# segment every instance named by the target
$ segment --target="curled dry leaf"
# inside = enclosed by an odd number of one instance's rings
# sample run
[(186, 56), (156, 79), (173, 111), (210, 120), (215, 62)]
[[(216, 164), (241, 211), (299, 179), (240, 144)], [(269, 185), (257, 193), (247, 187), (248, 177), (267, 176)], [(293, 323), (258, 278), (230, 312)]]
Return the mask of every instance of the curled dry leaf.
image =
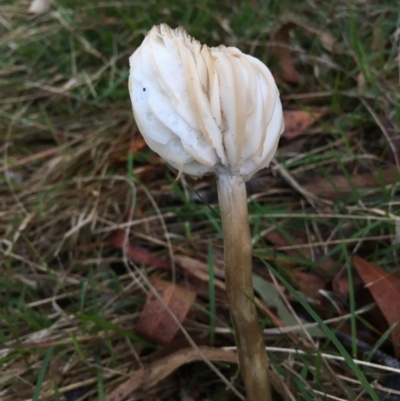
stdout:
[(173, 339), (179, 330), (179, 327), (171, 315), (172, 312), (181, 324), (185, 319), (192, 305), (196, 298), (196, 293), (188, 290), (174, 283), (155, 278), (151, 280), (152, 285), (169, 309), (169, 312), (166, 308), (160, 301), (153, 291), (149, 291), (145, 305), (140, 315), (138, 324), (136, 326), (135, 331), (154, 342), (161, 345), (168, 345)]
[[(160, 359), (152, 363), (146, 367), (135, 371), (129, 379), (121, 384), (112, 392), (106, 396), (106, 401), (122, 401), (129, 397), (134, 391), (140, 388), (147, 389), (152, 387), (172, 373), (181, 366), (192, 362), (204, 360), (205, 358), (212, 362), (216, 362), (237, 363), (237, 356), (235, 352), (231, 351), (208, 347), (199, 347), (198, 350), (191, 348), (181, 350)], [(287, 392), (282, 380), (276, 373), (270, 370), (270, 377), (271, 383), (275, 390), (283, 397), (287, 397)]]
[(391, 338), (393, 342), (396, 357), (400, 357), (400, 305), (399, 301), (400, 297), (400, 278), (386, 272), (358, 256), (353, 256), (353, 263), (362, 279), (376, 302), (377, 303), (389, 326), (396, 325), (391, 332)]
[[(143, 264), (147, 266), (164, 269), (171, 269), (171, 264), (167, 260), (160, 258), (154, 255), (148, 251), (140, 247), (135, 246), (128, 242), (126, 244), (126, 253), (128, 258), (133, 262), (139, 265)], [(109, 240), (112, 246), (119, 249), (123, 249), (125, 245), (125, 232), (122, 230), (115, 230), (112, 234)]]
[(283, 136), (287, 138), (292, 139), (300, 135), (320, 117), (325, 113), (321, 112), (311, 112), (300, 110), (293, 110), (288, 111), (284, 111), (283, 113), (285, 124), (285, 128)]
[(282, 76), (283, 80), (293, 84), (300, 84), (300, 79), (299, 75), (295, 67), (288, 47), (289, 39), (289, 33), (291, 29), (296, 26), (292, 23), (288, 23), (283, 25), (275, 35), (274, 40), (275, 44), (271, 46), (272, 51), (275, 56), (279, 61), (282, 69)]

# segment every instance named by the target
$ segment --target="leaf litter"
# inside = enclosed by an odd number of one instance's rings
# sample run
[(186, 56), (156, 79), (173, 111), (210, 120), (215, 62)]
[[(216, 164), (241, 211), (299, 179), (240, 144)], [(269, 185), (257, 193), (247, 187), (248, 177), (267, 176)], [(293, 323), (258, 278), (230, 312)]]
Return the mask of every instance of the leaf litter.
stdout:
[[(153, 289), (148, 293), (146, 303), (140, 314), (139, 320), (135, 328), (135, 331), (157, 344), (165, 346), (169, 344), (179, 331), (179, 327), (169, 313), (173, 313), (179, 322), (183, 323), (196, 299), (196, 293), (174, 283), (158, 279), (154, 279), (150, 281)], [(165, 304), (162, 304), (158, 298), (154, 295), (153, 291), (157, 292)]]

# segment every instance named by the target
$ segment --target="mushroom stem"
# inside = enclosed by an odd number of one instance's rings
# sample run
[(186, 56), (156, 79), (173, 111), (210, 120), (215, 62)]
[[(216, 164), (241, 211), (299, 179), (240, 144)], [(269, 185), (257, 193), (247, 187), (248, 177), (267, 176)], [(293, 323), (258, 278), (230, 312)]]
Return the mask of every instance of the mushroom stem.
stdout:
[(218, 176), (218, 192), (224, 238), (224, 251), (226, 287), (237, 348), (240, 369), (245, 385), (248, 401), (272, 401), (268, 370), (268, 360), (256, 310), (252, 281), (252, 245), (248, 219), (247, 196), (245, 184), (241, 178), (226, 175)]

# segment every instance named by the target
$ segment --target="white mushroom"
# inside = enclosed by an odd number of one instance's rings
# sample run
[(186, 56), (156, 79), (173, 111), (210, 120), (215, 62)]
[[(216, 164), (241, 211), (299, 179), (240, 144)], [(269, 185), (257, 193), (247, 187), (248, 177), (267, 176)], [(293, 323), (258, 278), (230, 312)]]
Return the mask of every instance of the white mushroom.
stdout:
[(245, 183), (257, 171), (268, 166), (275, 152), (284, 127), (281, 102), (276, 84), (268, 68), (260, 60), (242, 53), (238, 48), (221, 46), (210, 48), (189, 36), (183, 28), (172, 29), (164, 24), (152, 28), (141, 45), (130, 58), (129, 88), (135, 120), (149, 147), (179, 171), (197, 178), (205, 174), (215, 174), (217, 178), (219, 198), (224, 235), (226, 287), (231, 309), (231, 314), (237, 345), (240, 366), (247, 392), (247, 399), (251, 401), (271, 400), (267, 359), (256, 311), (251, 277), (252, 273), (251, 258), (252, 254)]

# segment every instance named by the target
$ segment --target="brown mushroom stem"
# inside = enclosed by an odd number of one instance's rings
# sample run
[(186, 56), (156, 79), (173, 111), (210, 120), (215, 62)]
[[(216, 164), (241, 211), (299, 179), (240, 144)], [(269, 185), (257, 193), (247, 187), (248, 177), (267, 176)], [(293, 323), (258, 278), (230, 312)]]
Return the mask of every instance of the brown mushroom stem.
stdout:
[(227, 176), (218, 176), (218, 192), (224, 238), (224, 250), (226, 287), (237, 348), (240, 369), (245, 385), (248, 401), (272, 401), (268, 370), (268, 360), (256, 310), (252, 281), (252, 246), (248, 218), (247, 197), (245, 184), (241, 178)]

